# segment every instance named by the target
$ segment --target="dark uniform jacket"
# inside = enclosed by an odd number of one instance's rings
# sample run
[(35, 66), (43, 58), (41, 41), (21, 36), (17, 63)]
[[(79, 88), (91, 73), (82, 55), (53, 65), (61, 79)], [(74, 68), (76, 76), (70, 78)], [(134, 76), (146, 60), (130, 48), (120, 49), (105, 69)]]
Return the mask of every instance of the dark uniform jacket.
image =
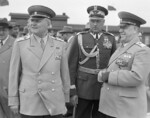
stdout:
[[(97, 69), (96, 58), (97, 57), (92, 57), (87, 60), (83, 65), (79, 64), (79, 61), (81, 61), (85, 59), (86, 57), (83, 53), (78, 39), (79, 35), (82, 35), (82, 42), (84, 50), (88, 53), (93, 49), (95, 45), (97, 45), (99, 50), (99, 69), (103, 69), (107, 67), (108, 62), (110, 58), (110, 57), (116, 49), (116, 44), (115, 39), (113, 35), (107, 32), (103, 32), (97, 41), (94, 37), (88, 30), (87, 32), (83, 32), (76, 35), (74, 40), (71, 45), (69, 51), (69, 64), (71, 80), (72, 83), (70, 84), (75, 84), (77, 89), (77, 93), (80, 98), (88, 99), (91, 100), (95, 99), (95, 100), (99, 99), (101, 85), (102, 84), (97, 81), (97, 74), (93, 74), (80, 71), (79, 72), (79, 67), (81, 66), (87, 68), (93, 69)], [(110, 47), (106, 47), (105, 44), (109, 43), (111, 45)]]

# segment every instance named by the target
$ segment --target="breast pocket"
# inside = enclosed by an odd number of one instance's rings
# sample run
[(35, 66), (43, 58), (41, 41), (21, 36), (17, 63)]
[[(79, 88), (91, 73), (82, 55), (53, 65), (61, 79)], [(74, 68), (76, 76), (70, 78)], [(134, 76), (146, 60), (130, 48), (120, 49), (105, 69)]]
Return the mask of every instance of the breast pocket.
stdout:
[(92, 52), (91, 51), (94, 47), (94, 45), (90, 44), (85, 44), (83, 47), (86, 52), (88, 53)]

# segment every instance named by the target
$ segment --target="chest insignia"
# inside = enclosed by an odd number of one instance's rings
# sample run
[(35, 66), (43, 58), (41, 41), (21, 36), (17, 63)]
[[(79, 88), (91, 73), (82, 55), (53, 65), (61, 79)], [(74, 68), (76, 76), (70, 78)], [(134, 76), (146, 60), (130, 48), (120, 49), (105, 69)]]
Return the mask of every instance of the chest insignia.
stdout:
[(130, 53), (124, 53), (123, 55), (118, 58), (117, 57), (116, 64), (120, 67), (124, 67), (128, 66), (128, 63), (132, 56), (132, 54)]
[(112, 44), (106, 35), (105, 37), (104, 35), (104, 40), (103, 44), (104, 48), (111, 49), (112, 48)]

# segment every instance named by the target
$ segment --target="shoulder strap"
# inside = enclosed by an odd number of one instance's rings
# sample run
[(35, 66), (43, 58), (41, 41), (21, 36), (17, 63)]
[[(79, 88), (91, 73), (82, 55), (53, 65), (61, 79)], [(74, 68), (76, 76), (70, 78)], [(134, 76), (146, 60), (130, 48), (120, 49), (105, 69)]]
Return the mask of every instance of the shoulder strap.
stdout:
[[(78, 43), (79, 43), (79, 46), (83, 54), (87, 57), (82, 61), (79, 62), (79, 64), (81, 64), (81, 65), (88, 61), (90, 57), (94, 57), (97, 56), (97, 53), (99, 53), (98, 51), (95, 51), (97, 47), (97, 45), (94, 46), (94, 48), (91, 51), (90, 53), (88, 53), (84, 49), (83, 47), (82, 35), (80, 34), (78, 35)], [(95, 51), (95, 52), (94, 51)]]

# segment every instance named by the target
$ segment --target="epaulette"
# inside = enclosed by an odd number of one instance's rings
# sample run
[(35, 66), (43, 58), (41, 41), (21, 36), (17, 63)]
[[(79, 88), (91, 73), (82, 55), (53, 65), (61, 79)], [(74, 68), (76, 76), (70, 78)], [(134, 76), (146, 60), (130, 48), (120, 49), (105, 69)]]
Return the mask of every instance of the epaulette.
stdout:
[(115, 35), (109, 32), (104, 32), (102, 33), (107, 34), (113, 36)]
[(59, 41), (64, 42), (64, 40), (60, 38), (56, 37), (52, 37), (53, 39)]
[(139, 41), (139, 42), (136, 43), (137, 45), (141, 47), (145, 47), (146, 45)]
[(78, 32), (76, 35), (88, 33), (90, 31), (80, 31), (82, 32)]
[(25, 35), (27, 36), (20, 37), (15, 40), (17, 41), (22, 41), (26, 40), (30, 38), (30, 35)]

